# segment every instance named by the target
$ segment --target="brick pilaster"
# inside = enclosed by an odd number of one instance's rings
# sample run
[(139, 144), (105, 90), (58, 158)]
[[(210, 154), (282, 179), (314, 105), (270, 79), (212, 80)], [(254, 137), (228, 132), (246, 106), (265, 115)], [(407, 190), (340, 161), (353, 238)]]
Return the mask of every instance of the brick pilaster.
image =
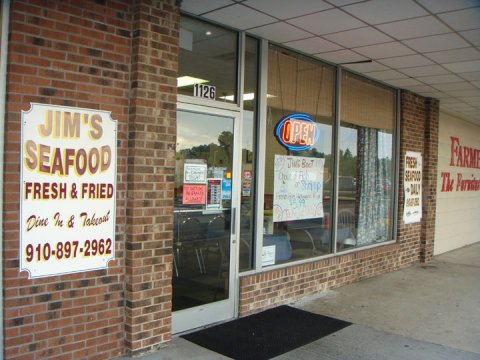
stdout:
[(425, 98), (408, 91), (401, 91), (400, 128), (400, 153), (398, 154), (400, 163), (399, 170), (398, 208), (397, 227), (397, 239), (402, 249), (401, 257), (412, 258), (414, 262), (419, 260), (422, 223), (404, 224), (403, 220), (404, 202), (404, 189), (403, 176), (405, 169), (405, 155), (406, 151), (412, 151), (422, 153), (423, 163), (425, 164), (424, 144), (425, 120), (425, 106), (424, 102)]
[(133, 29), (131, 91), (132, 92), (129, 124), (127, 217), (126, 264), (126, 351), (133, 355), (153, 349), (170, 340), (171, 322), (171, 305), (172, 243), (176, 126), (176, 85), (178, 53), (179, 23), (179, 8), (174, 1), (166, 0), (156, 1), (140, 0), (135, 2), (133, 9)]
[[(438, 100), (426, 98), (408, 91), (401, 91), (401, 112), (400, 157), (400, 179), (398, 211), (398, 228), (397, 239), (402, 246), (404, 254), (416, 253), (419, 261), (428, 262), (433, 256), (433, 244), (435, 232), (435, 216), (438, 146), (438, 135), (439, 105)], [(405, 151), (412, 151), (421, 152), (423, 161), (422, 182), (423, 205), (421, 222), (416, 224), (403, 224), (404, 191), (402, 177), (404, 170)]]
[(437, 184), (438, 152), (439, 111), (439, 100), (429, 98), (425, 100), (425, 126), (424, 149), (423, 193), (423, 209), (422, 230), (420, 248), (420, 260), (423, 264), (433, 259), (435, 232), (436, 208)]

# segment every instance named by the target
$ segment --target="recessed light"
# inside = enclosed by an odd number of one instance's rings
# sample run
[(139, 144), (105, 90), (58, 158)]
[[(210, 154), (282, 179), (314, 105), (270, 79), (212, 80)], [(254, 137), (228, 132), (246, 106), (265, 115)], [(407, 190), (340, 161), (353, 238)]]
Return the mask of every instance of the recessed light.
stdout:
[(209, 82), (208, 80), (187, 76), (184, 76), (177, 78), (177, 87), (183, 87), (193, 85), (198, 83), (199, 84)]

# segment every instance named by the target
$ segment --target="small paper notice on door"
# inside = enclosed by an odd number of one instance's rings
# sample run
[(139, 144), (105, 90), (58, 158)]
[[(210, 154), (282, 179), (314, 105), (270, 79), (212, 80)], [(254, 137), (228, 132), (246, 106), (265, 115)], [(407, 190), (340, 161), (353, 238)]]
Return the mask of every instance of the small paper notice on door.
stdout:
[(266, 266), (275, 264), (275, 259), (276, 245), (271, 245), (267, 246), (263, 246), (262, 251), (262, 266)]

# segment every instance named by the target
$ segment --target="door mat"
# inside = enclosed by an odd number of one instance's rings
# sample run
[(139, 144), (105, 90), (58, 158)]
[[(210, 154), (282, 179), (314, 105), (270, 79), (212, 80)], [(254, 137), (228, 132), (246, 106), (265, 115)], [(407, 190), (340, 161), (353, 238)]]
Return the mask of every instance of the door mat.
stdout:
[(351, 323), (321, 315), (312, 313), (289, 306), (281, 306), (269, 310), (181, 336), (183, 338), (201, 346), (231, 358), (240, 360), (247, 359), (266, 360), (300, 347), (351, 325)]

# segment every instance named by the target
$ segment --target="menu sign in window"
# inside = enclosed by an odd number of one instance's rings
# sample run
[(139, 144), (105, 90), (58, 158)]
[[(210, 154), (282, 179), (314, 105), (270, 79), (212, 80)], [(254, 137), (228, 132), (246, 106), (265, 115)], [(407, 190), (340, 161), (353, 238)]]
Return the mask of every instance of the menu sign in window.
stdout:
[(218, 179), (212, 178), (207, 180), (207, 201), (206, 208), (209, 209), (220, 209), (222, 204), (222, 179)]
[(20, 231), (20, 270), (26, 270), (31, 278), (80, 272), (90, 270), (107, 268), (108, 262), (115, 258), (116, 151), (116, 121), (112, 120), (110, 112), (96, 110), (31, 103), (31, 110), (22, 112), (21, 142)]
[(323, 188), (324, 166), (324, 159), (319, 158), (292, 156), (275, 155), (274, 174), (273, 220), (275, 222), (323, 217)]

